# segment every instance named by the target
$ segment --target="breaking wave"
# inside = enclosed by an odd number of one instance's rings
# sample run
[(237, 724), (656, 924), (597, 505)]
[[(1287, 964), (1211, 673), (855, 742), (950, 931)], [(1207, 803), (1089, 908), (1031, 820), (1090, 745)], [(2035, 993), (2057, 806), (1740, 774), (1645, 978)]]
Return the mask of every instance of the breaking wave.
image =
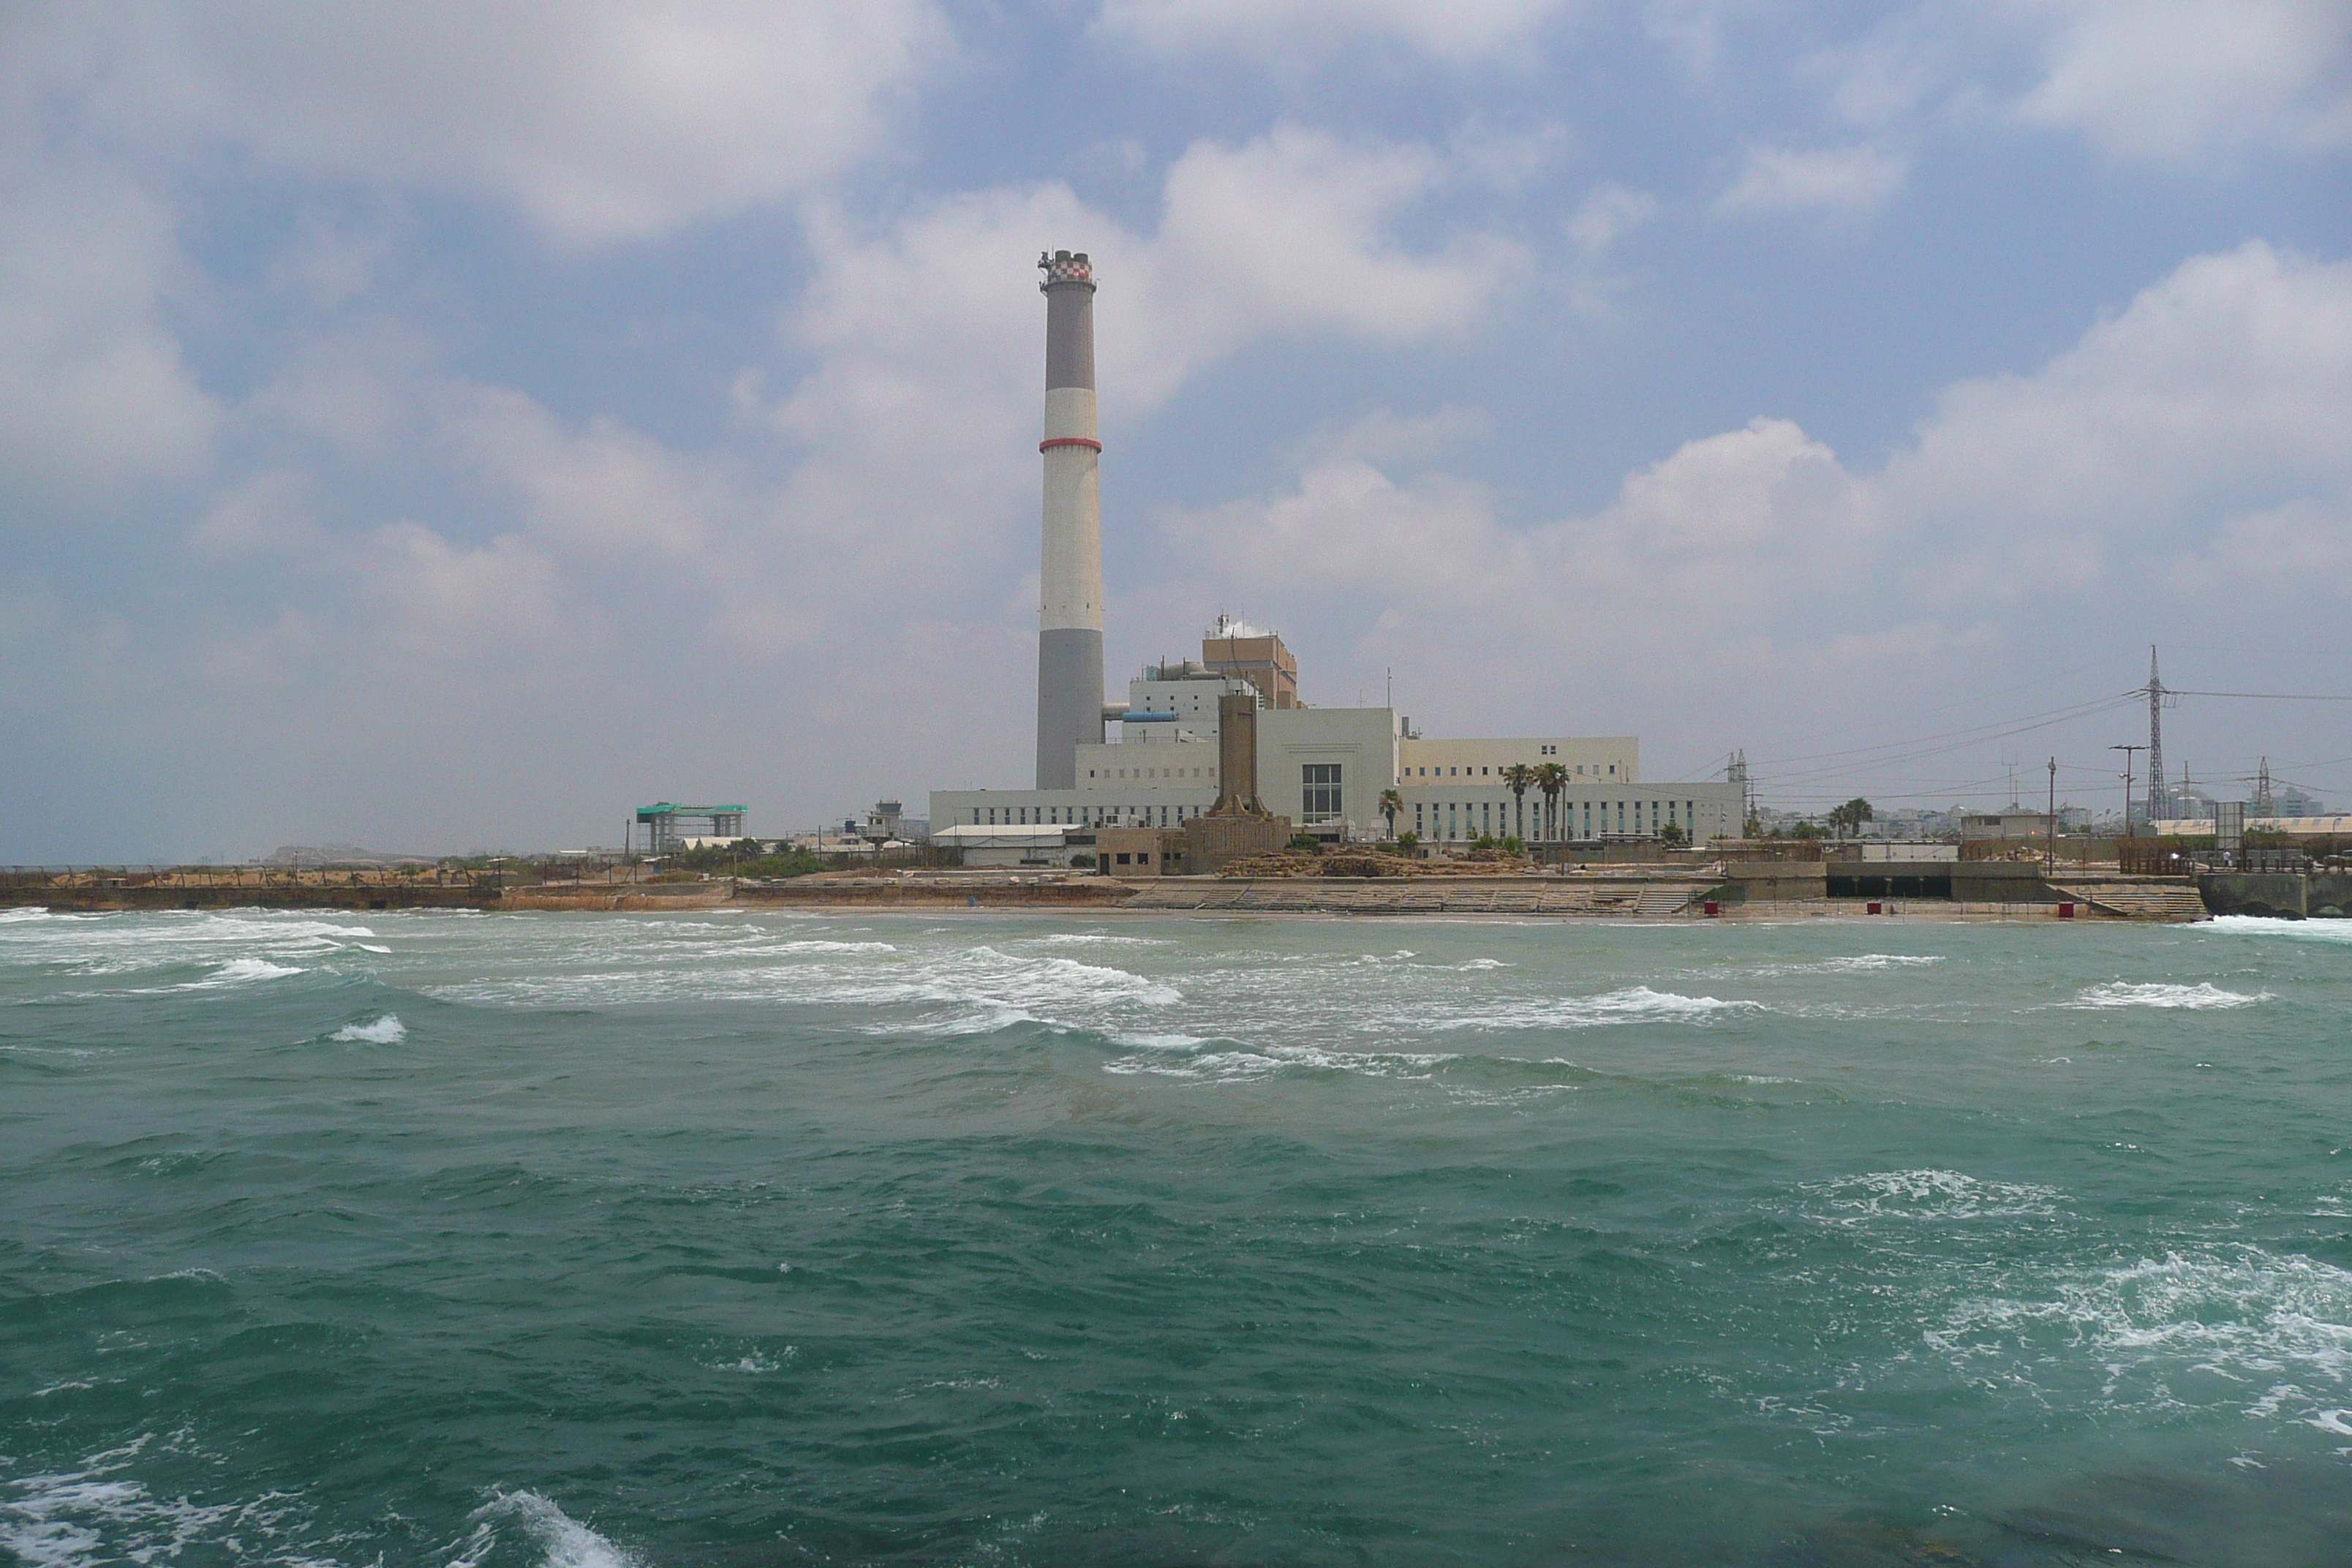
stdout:
[(2272, 992), (2246, 993), (2228, 991), (2203, 981), (2195, 985), (2116, 982), (2085, 987), (2069, 1005), (2079, 1008), (2104, 1009), (2138, 1006), (2168, 1009), (2225, 1009), (2252, 1005), (2273, 999)]
[(2282, 1256), (2248, 1245), (2223, 1252), (2176, 1253), (2063, 1278), (2053, 1294), (2036, 1300), (1989, 1296), (1962, 1301), (1924, 1336), (1928, 1344), (1958, 1363), (2021, 1360), (2029, 1366), (2098, 1368), (2101, 1398), (2114, 1407), (2177, 1405), (2189, 1401), (2180, 1375), (2192, 1370), (2219, 1374), (2219, 1386), (2204, 1403), (2238, 1409), (2255, 1420), (2284, 1418), (2333, 1429), (2352, 1390), (2352, 1273), (2297, 1253)]
[(2228, 934), (2284, 937), (2294, 941), (2335, 944), (2352, 944), (2352, 920), (2321, 919), (2299, 920), (2248, 916), (2221, 916), (2206, 922), (2199, 929), (2206, 931)]
[(251, 1560), (331, 1567), (332, 1560), (305, 1549), (311, 1512), (301, 1498), (274, 1492), (249, 1502), (202, 1503), (186, 1497), (160, 1498), (125, 1473), (152, 1440), (144, 1435), (124, 1447), (87, 1457), (73, 1469), (31, 1476), (0, 1484), (0, 1551), (37, 1568), (98, 1568), (99, 1564), (166, 1563), (187, 1560)]
[(332, 1041), (350, 1043), (395, 1044), (406, 1039), (406, 1027), (396, 1015), (388, 1014), (369, 1023), (356, 1023), (343, 1026), (330, 1037)]
[(445, 1568), (498, 1568), (508, 1563), (533, 1563), (540, 1568), (635, 1568), (636, 1557), (567, 1514), (560, 1506), (534, 1491), (498, 1492), (470, 1517), (477, 1529), (448, 1560)]
[(1429, 1026), (1442, 1030), (1465, 1029), (1580, 1028), (1640, 1022), (1699, 1022), (1726, 1013), (1761, 1010), (1760, 1003), (1656, 991), (1643, 984), (1592, 996), (1532, 1000), (1493, 1012), (1435, 1021)]
[(1833, 1224), (1853, 1225), (1881, 1219), (1937, 1222), (1989, 1218), (2046, 1217), (2054, 1216), (2059, 1192), (2048, 1186), (1984, 1180), (1950, 1170), (1910, 1169), (1864, 1173), (1805, 1186), (1801, 1190), (1820, 1204), (1823, 1218)]

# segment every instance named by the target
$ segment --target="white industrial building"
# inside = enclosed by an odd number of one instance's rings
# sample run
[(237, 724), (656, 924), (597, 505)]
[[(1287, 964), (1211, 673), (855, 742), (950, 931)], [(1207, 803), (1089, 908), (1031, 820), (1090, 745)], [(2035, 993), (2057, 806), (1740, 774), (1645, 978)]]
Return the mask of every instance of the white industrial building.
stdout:
[[(1672, 823), (1694, 842), (1739, 835), (1742, 804), (1738, 785), (1728, 782), (1646, 783), (1640, 779), (1636, 738), (1551, 736), (1508, 739), (1426, 739), (1389, 708), (1270, 707), (1262, 699), (1257, 719), (1258, 796), (1267, 810), (1322, 837), (1384, 839), (1390, 833), (1381, 797), (1393, 788), (1402, 801), (1393, 827), (1437, 846), (1513, 836), (1530, 841), (1655, 839)], [(1255, 689), (1249, 681), (1189, 661), (1150, 668), (1130, 682), (1117, 741), (1076, 745), (1076, 788), (934, 791), (929, 800), (935, 838), (950, 828), (1135, 826), (1173, 828), (1210, 810), (1219, 796), (1217, 699)], [(1537, 786), (1515, 797), (1504, 775), (1514, 763), (1563, 768), (1563, 788), (1549, 801)]]

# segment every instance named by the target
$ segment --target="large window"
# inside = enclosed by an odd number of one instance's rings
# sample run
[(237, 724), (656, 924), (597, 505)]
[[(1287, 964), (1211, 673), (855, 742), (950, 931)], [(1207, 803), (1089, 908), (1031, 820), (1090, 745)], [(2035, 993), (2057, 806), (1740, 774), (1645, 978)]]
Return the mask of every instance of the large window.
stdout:
[(1310, 823), (1337, 819), (1341, 814), (1341, 765), (1335, 763), (1304, 764), (1302, 770), (1302, 820)]

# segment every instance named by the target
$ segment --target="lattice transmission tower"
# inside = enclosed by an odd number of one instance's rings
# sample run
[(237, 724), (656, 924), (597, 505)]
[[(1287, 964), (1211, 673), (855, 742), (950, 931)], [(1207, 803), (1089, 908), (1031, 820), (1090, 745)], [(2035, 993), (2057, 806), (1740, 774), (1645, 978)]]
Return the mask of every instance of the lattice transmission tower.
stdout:
[(2145, 689), (2149, 702), (2148, 779), (2146, 811), (2150, 823), (2168, 816), (2162, 745), (2161, 713), (2166, 708), (2178, 706), (2179, 698), (2162, 685), (2158, 669), (2157, 647), (2151, 644), (2149, 677)]

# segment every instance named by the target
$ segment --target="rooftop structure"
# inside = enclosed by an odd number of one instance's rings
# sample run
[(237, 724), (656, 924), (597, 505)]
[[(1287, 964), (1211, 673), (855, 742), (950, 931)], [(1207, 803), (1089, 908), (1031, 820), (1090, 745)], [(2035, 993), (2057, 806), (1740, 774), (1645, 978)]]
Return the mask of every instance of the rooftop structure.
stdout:
[(1259, 630), (1221, 615), (1215, 628), (1202, 637), (1202, 664), (1212, 673), (1245, 679), (1258, 691), (1263, 708), (1289, 709), (1300, 706), (1297, 689), (1297, 663), (1276, 633)]
[(648, 829), (648, 854), (666, 855), (685, 847), (686, 838), (740, 838), (747, 809), (743, 805), (688, 805), (664, 802), (636, 808), (634, 822)]

